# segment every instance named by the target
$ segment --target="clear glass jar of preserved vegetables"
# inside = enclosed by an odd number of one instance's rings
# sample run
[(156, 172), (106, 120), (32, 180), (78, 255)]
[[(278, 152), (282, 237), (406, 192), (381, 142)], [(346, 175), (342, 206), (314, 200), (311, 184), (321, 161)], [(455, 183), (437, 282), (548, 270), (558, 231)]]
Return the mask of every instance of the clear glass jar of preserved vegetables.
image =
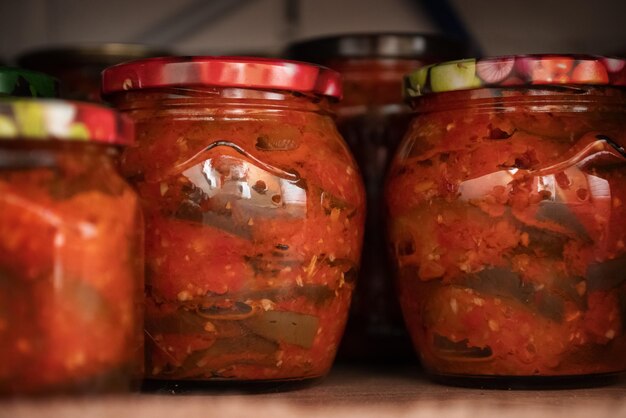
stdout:
[(123, 154), (123, 172), (141, 194), (146, 218), (147, 274), (147, 379), (206, 381), (212, 380), (265, 381), (301, 379), (322, 376), (329, 370), (343, 331), (359, 262), (364, 216), (364, 190), (356, 166), (329, 113), (329, 103), (341, 95), (338, 73), (311, 64), (254, 58), (194, 57), (143, 60), (112, 67), (103, 72), (103, 90), (107, 99), (136, 122), (138, 145)]
[(128, 145), (133, 139), (132, 123), (106, 107), (62, 101), (26, 99), (3, 99), (0, 103), (0, 354), (4, 362), (0, 370), (0, 396), (98, 393), (128, 390), (137, 385), (143, 362), (142, 296), (143, 286), (143, 225), (137, 196), (117, 172), (113, 159), (117, 147)]
[(436, 377), (448, 382), (466, 384), (602, 384), (626, 369), (626, 245), (626, 153), (626, 73), (623, 60), (597, 57), (544, 55), (456, 61), (426, 67), (406, 77), (407, 89), (416, 115), (396, 155), (387, 184), (386, 198), (390, 219), (389, 239), (396, 265), (400, 300), (409, 330), (426, 368)]
[(404, 361), (414, 357), (395, 294), (385, 243), (383, 207), (382, 203), (384, 179), (391, 159), (411, 120), (411, 111), (403, 99), (402, 88), (404, 75), (425, 65), (444, 60), (464, 58), (466, 47), (461, 43), (439, 35), (411, 33), (369, 33), (336, 35), (297, 42), (289, 46), (286, 54), (295, 59), (313, 62), (329, 67), (341, 73), (344, 87), (344, 98), (334, 105), (338, 128), (350, 147), (363, 174), (367, 196), (367, 215), (362, 266), (351, 309), (347, 328), (339, 354), (341, 359), (350, 360), (391, 362)]

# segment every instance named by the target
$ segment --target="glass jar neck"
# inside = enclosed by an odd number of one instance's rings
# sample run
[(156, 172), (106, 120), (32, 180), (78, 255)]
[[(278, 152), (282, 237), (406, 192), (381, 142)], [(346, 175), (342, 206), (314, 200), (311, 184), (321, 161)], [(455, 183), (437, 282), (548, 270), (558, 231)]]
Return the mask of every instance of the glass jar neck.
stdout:
[(505, 112), (510, 111), (519, 111), (520, 107), (533, 112), (573, 112), (626, 110), (626, 89), (603, 86), (530, 86), (523, 88), (518, 87), (486, 88), (430, 94), (410, 99), (410, 105), (416, 113), (469, 109), (488, 112), (497, 111)]
[(178, 87), (140, 90), (123, 92), (112, 95), (107, 99), (115, 105), (121, 111), (148, 110), (148, 109), (192, 111), (196, 110), (211, 114), (240, 114), (249, 109), (255, 112), (300, 111), (311, 112), (323, 114), (331, 114), (330, 101), (327, 97), (307, 95), (303, 93), (236, 88), (200, 87)]

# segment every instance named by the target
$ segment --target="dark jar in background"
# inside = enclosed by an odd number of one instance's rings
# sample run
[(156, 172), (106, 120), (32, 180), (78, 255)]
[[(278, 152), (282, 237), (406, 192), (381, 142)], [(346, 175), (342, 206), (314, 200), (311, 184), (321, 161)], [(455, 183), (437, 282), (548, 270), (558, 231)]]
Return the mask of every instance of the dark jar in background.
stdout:
[(289, 46), (286, 53), (291, 58), (318, 63), (329, 67), (341, 73), (344, 87), (344, 99), (333, 106), (337, 114), (337, 125), (356, 158), (365, 182), (367, 197), (367, 214), (362, 267), (354, 297), (347, 328), (340, 351), (340, 358), (344, 360), (392, 362), (409, 360), (413, 355), (410, 342), (405, 329), (393, 287), (392, 275), (387, 258), (382, 207), (384, 177), (392, 155), (407, 129), (410, 119), (410, 109), (403, 100), (402, 85), (404, 75), (424, 65), (443, 60), (463, 58), (466, 49), (462, 43), (441, 36), (410, 33), (374, 33), (338, 35), (302, 41)]
[(455, 61), (424, 68), (407, 77), (407, 93), (413, 97), (414, 119), (393, 161), (385, 194), (390, 218), (389, 237), (395, 260), (400, 301), (411, 337), (426, 369), (434, 378), (449, 383), (476, 386), (536, 386), (606, 384), (626, 369), (626, 182), (626, 73), (624, 60), (585, 56), (562, 56), (544, 55)]
[(329, 103), (342, 95), (337, 72), (310, 64), (257, 58), (225, 57), (193, 57), (143, 60), (108, 68), (103, 74), (103, 90), (107, 99), (136, 122), (138, 144), (123, 155), (122, 171), (136, 187), (142, 199), (146, 220), (146, 291), (147, 379), (171, 381), (270, 381), (311, 379), (328, 373), (344, 330), (359, 263), (365, 214), (365, 197), (358, 169), (331, 116)]
[(73, 45), (54, 47), (49, 47), (31, 51), (21, 55), (17, 58), (17, 62), (20, 67), (49, 74), (57, 78), (60, 82), (60, 94), (63, 99), (80, 100), (95, 102), (101, 102), (100, 92), (101, 82), (101, 72), (107, 67), (127, 61), (144, 58), (169, 55), (169, 53), (161, 49), (139, 44), (105, 43), (103, 44), (95, 44)]
[(117, 149), (133, 142), (132, 123), (106, 107), (57, 100), (3, 99), (0, 103), (0, 352), (4, 364), (0, 368), (0, 396), (96, 394), (127, 391), (138, 387), (143, 365), (143, 225), (137, 195), (118, 173), (115, 158)]

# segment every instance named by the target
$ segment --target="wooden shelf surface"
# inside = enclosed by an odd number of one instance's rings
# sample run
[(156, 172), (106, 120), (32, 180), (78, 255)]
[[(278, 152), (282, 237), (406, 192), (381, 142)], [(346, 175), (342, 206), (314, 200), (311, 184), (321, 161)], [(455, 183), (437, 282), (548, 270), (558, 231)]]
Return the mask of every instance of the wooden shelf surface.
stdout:
[(622, 381), (614, 385), (596, 388), (557, 390), (492, 390), (449, 387), (432, 383), (416, 367), (408, 366), (368, 367), (338, 366), (325, 378), (303, 387), (271, 386), (243, 393), (239, 390), (210, 388), (196, 389), (176, 394), (161, 390), (125, 396), (72, 399), (8, 400), (0, 401), (0, 418), (60, 417), (67, 418), (184, 418), (207, 417), (215, 418), (300, 417), (396, 417), (444, 418), (515, 417), (533, 418), (552, 417), (583, 418), (626, 417), (626, 382)]

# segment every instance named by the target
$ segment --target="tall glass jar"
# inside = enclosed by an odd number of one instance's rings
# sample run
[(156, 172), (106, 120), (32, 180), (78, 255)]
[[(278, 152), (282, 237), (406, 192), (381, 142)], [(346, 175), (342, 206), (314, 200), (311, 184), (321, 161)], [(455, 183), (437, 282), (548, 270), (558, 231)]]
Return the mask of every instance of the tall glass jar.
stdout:
[(108, 108), (63, 101), (24, 99), (5, 99), (0, 102), (0, 343), (0, 396), (98, 393), (128, 390), (137, 386), (143, 363), (142, 297), (143, 283), (142, 219), (137, 196), (117, 172), (113, 159), (117, 148), (133, 142), (131, 122)]
[(605, 383), (626, 369), (626, 207), (626, 151), (626, 78), (625, 61), (596, 57), (547, 55), (458, 61), (430, 66), (407, 77), (407, 92), (413, 96), (414, 120), (397, 153), (389, 176), (386, 194), (390, 223), (389, 238), (397, 269), (400, 300), (413, 341), (431, 375), (443, 381), (464, 384), (582, 384)]
[(103, 73), (103, 89), (107, 99), (136, 122), (138, 146), (127, 150), (122, 161), (123, 172), (136, 187), (142, 198), (147, 227), (146, 285), (148, 353), (147, 379), (209, 381), (210, 380), (267, 381), (314, 378), (328, 373), (343, 331), (359, 263), (364, 221), (364, 197), (359, 172), (331, 117), (329, 103), (342, 95), (337, 72), (305, 63), (249, 58), (197, 57), (142, 60), (110, 68)]
[(382, 203), (384, 179), (391, 159), (411, 120), (410, 109), (403, 100), (402, 88), (404, 75), (425, 65), (439, 61), (465, 57), (466, 46), (443, 36), (412, 33), (370, 33), (337, 35), (301, 41), (289, 46), (286, 54), (294, 58), (318, 63), (329, 67), (341, 73), (344, 85), (344, 98), (334, 105), (339, 130), (348, 143), (362, 171), (367, 193), (367, 215), (362, 267), (354, 296), (346, 332), (340, 351), (340, 358), (347, 361), (402, 362), (414, 357), (393, 287), (392, 273), (387, 256), (385, 241), (383, 207)]

